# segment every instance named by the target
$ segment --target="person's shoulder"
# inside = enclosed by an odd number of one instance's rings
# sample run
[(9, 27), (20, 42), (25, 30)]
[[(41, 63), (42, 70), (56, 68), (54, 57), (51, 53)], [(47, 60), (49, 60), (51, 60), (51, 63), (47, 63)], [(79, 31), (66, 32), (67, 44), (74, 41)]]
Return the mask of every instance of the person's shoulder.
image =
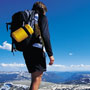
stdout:
[(47, 16), (43, 15), (41, 17), (41, 21), (46, 22), (44, 21), (48, 21), (47, 18)]
[(42, 18), (47, 18), (47, 16), (46, 15), (42, 15)]
[(42, 18), (47, 19), (47, 16), (45, 15), (42, 16), (44, 17)]

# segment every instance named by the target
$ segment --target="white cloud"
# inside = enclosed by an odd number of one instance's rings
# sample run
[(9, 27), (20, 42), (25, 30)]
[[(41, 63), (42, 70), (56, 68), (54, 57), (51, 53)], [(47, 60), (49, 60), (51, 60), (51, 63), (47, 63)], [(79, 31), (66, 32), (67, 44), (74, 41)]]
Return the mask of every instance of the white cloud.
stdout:
[(48, 72), (49, 71), (65, 71), (67, 68), (67, 66), (63, 65), (59, 65), (55, 64), (51, 66), (49, 65), (47, 65)]
[(56, 67), (61, 68), (65, 68), (67, 66), (63, 65), (59, 65), (55, 64), (51, 66), (49, 65), (46, 66), (51, 67), (55, 67), (58, 68)]
[(90, 65), (87, 65), (82, 64), (78, 65), (70, 65), (71, 69), (73, 70), (77, 70), (86, 71), (86, 70), (90, 71)]
[(11, 51), (11, 44), (7, 43), (7, 41), (3, 42), (3, 45), (0, 45), (0, 49), (3, 49)]
[(22, 63), (0, 63), (0, 70), (3, 71), (27, 71), (26, 65)]
[(0, 66), (5, 67), (25, 67), (25, 64), (12, 63), (11, 64), (1, 63)]
[(69, 55), (70, 56), (72, 56), (74, 54), (70, 52)]
[(55, 64), (51, 66), (49, 65), (47, 65), (47, 70), (50, 71), (63, 71), (67, 68), (66, 67), (65, 65), (59, 65)]
[(68, 65), (70, 66), (64, 65), (53, 65), (51, 66), (47, 65), (48, 71), (90, 71), (90, 65), (87, 65), (81, 64), (79, 65)]

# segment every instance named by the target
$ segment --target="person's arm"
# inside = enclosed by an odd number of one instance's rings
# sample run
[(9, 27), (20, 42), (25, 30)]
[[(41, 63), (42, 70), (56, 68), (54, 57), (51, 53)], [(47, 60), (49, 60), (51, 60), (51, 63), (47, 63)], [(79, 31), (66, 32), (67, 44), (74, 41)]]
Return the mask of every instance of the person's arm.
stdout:
[(52, 65), (54, 61), (53, 53), (52, 50), (51, 46), (50, 37), (48, 26), (48, 21), (46, 16), (42, 16), (40, 20), (40, 26), (39, 24), (40, 28), (42, 37), (44, 41), (46, 51), (50, 59), (50, 61), (49, 65)]

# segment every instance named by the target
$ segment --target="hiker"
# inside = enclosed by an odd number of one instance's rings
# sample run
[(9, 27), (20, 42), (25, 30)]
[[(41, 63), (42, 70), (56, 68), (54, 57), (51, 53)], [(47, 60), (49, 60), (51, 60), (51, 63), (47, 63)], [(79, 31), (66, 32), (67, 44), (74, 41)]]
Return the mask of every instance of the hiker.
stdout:
[(37, 2), (35, 3), (34, 4), (32, 10), (34, 10), (36, 14), (37, 12), (39, 16), (39, 18), (38, 22), (41, 34), (41, 36), (40, 34), (37, 38), (33, 38), (32, 42), (32, 46), (31, 44), (27, 49), (23, 51), (23, 55), (25, 60), (26, 65), (28, 69), (29, 73), (31, 73), (31, 83), (30, 90), (38, 90), (42, 77), (44, 71), (46, 71), (46, 62), (45, 49), (49, 57), (50, 61), (49, 65), (52, 65), (54, 63), (54, 59), (52, 50), (50, 41), (50, 37), (48, 28), (48, 24), (47, 17), (45, 15), (47, 11), (47, 9), (45, 5), (41, 2)]

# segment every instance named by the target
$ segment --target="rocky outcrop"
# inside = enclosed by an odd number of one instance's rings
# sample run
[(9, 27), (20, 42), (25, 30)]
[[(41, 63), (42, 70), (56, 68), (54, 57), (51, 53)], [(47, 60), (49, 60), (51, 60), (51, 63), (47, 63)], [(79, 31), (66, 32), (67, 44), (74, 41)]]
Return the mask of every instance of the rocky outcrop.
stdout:
[[(39, 90), (90, 90), (90, 84), (79, 84), (81, 85), (77, 84), (78, 85), (72, 84), (58, 84), (46, 82), (41, 82), (41, 84)], [(29, 90), (29, 87), (31, 82), (27, 80), (23, 81), (25, 80), (21, 81), (15, 81), (11, 82), (3, 83), (0, 84), (0, 90)]]

